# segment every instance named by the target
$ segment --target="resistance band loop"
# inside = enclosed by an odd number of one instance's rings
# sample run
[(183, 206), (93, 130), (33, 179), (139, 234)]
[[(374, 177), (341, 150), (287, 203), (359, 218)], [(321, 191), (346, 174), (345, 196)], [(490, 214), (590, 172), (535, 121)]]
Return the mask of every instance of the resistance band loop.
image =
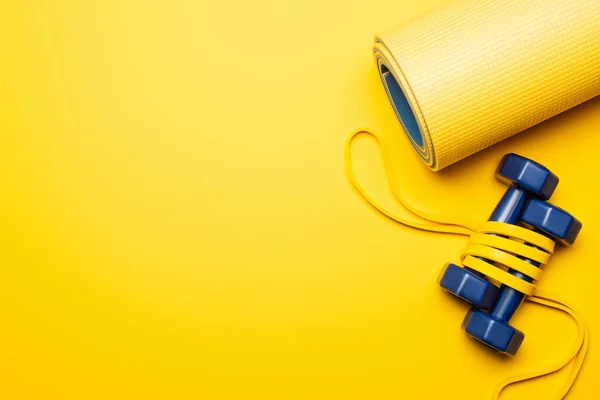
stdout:
[[(522, 273), (536, 281), (541, 278), (542, 270), (522, 260), (526, 257), (541, 264), (546, 264), (554, 250), (554, 241), (533, 231), (514, 225), (498, 222), (486, 222), (479, 227), (473, 222), (463, 218), (436, 215), (420, 209), (406, 200), (394, 183), (393, 169), (382, 139), (376, 132), (362, 128), (351, 133), (345, 144), (345, 169), (350, 183), (369, 204), (382, 214), (396, 222), (410, 227), (427, 231), (470, 236), (470, 242), (461, 256), (462, 264), (483, 274), (500, 284), (508, 286), (526, 295), (527, 301), (567, 313), (577, 324), (578, 331), (577, 338), (572, 348), (565, 357), (549, 367), (543, 370), (520, 374), (500, 382), (493, 393), (492, 399), (498, 399), (503, 389), (510, 385), (558, 372), (572, 362), (572, 368), (566, 383), (560, 389), (556, 398), (561, 399), (568, 393), (578, 374), (585, 358), (588, 346), (588, 333), (585, 321), (566, 303), (540, 291), (534, 284), (518, 278), (507, 271), (512, 270)], [(351, 147), (354, 139), (361, 134), (371, 135), (378, 143), (390, 190), (404, 209), (408, 211), (411, 217), (395, 214), (384, 208), (373, 199), (358, 182), (352, 169)], [(498, 264), (492, 264), (479, 259), (483, 258), (493, 261)]]

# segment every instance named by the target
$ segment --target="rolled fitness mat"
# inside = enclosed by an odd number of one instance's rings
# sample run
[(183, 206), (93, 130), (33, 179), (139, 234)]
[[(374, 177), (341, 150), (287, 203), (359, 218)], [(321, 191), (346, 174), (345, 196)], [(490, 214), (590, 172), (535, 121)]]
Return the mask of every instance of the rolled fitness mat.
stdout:
[(377, 36), (373, 47), (376, 64), (388, 97), (412, 145), (429, 168), (439, 170), (600, 94), (600, 0), (454, 0)]

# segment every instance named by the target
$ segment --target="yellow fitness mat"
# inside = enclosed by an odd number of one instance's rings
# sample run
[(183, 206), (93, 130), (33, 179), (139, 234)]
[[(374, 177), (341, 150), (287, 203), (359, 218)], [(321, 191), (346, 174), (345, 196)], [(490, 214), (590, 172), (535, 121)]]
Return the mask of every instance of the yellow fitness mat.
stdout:
[(594, 0), (455, 0), (397, 27), (382, 33), (375, 38), (374, 55), (381, 78), (391, 103), (412, 144), (424, 162), (433, 170), (438, 170), (600, 94), (600, 1)]

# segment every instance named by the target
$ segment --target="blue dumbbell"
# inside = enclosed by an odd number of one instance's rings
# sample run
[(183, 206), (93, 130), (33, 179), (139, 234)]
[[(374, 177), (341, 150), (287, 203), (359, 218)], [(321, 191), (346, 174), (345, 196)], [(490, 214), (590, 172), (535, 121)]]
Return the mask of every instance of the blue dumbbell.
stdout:
[[(490, 216), (489, 221), (505, 222), (511, 224), (517, 224), (527, 198), (536, 197), (548, 201), (558, 184), (558, 177), (543, 166), (533, 161), (518, 155), (511, 153), (503, 157), (496, 172), (496, 178), (509, 186), (502, 198)], [(500, 289), (486, 279), (484, 275), (472, 269), (460, 267), (449, 262), (443, 269), (438, 282), (440, 286), (448, 292), (478, 308), (486, 310), (492, 306)]]
[[(500, 352), (510, 355), (516, 354), (524, 338), (524, 333), (509, 325), (509, 321), (524, 300), (525, 295), (507, 286), (502, 285), (495, 304), (489, 313), (472, 308), (468, 313), (463, 323), (463, 328), (467, 334)], [(565, 211), (549, 203), (536, 199), (530, 199), (524, 209), (521, 220), (525, 225), (563, 245), (572, 245), (580, 232), (582, 226), (581, 222)], [(528, 282), (532, 282), (531, 278), (513, 270), (508, 270), (510, 274)], [(536, 262), (525, 259), (525, 261), (537, 267), (541, 266)]]

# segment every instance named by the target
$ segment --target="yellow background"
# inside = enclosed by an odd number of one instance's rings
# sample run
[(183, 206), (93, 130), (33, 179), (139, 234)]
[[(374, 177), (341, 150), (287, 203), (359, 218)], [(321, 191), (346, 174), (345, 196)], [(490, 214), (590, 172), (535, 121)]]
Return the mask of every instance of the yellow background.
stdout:
[[(576, 246), (555, 254), (540, 285), (571, 301), (589, 320), (592, 336), (591, 351), (570, 399), (591, 399), (600, 389), (600, 363), (595, 338), (600, 329), (596, 282), (600, 275), (594, 255), (600, 237), (597, 189), (600, 101), (596, 99), (436, 174), (426, 169), (403, 136), (379, 82), (370, 53), (373, 34), (438, 4), (441, 0), (324, 1), (93, 1), (5, 1), (0, 7), (0, 265), (0, 398), (7, 399), (298, 399), (487, 398), (496, 381), (508, 375), (542, 366), (561, 357), (576, 336), (569, 318), (526, 304), (513, 321), (527, 336), (517, 357), (502, 358), (467, 338), (459, 328), (467, 307), (440, 291), (435, 282), (443, 263), (457, 259), (466, 239), (419, 232), (395, 225), (372, 211), (350, 188), (344, 176), (342, 146), (349, 131), (366, 124), (384, 133), (390, 143), (399, 184), (410, 198), (434, 211), (465, 215), (484, 221), (505, 188), (492, 175), (502, 154), (512, 150), (548, 165), (562, 179), (553, 201), (581, 218), (585, 227)], [(356, 164), (358, 176), (372, 193), (393, 208), (374, 143), (366, 139), (357, 141)], [(505, 398), (544, 398), (563, 381), (565, 374), (508, 389)]]

